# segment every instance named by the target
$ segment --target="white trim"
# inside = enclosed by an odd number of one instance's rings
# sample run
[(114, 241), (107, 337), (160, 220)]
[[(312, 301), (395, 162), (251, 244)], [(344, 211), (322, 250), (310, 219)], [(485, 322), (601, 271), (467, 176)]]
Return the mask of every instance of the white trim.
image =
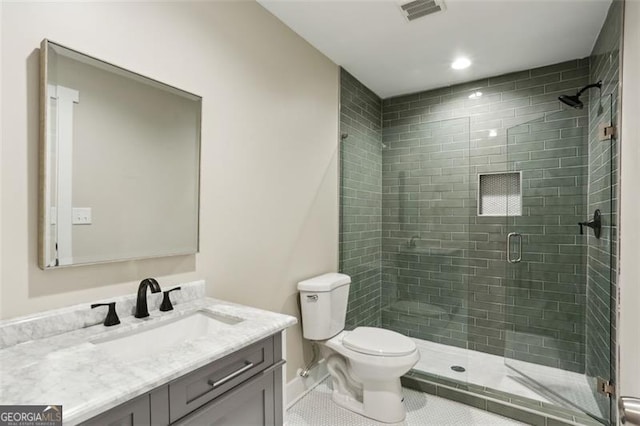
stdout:
[(57, 149), (56, 164), (57, 179), (56, 180), (57, 214), (56, 225), (58, 266), (73, 264), (72, 251), (72, 211), (73, 207), (72, 200), (72, 181), (73, 175), (72, 171), (73, 155), (73, 122), (74, 104), (79, 102), (79, 92), (73, 89), (56, 85), (54, 94), (57, 100), (56, 118), (56, 147), (51, 149)]
[[(55, 266), (53, 261), (54, 257), (51, 252), (52, 242), (55, 238), (52, 227), (57, 222), (57, 211), (56, 207), (51, 205), (52, 194), (53, 188), (51, 182), (51, 177), (52, 173), (44, 173), (45, 182), (44, 201), (43, 212), (44, 210), (44, 220), (43, 224), (44, 232), (44, 245), (45, 257), (44, 261), (47, 266)], [(49, 113), (46, 115), (45, 132), (44, 139), (54, 141), (52, 125), (53, 122), (52, 115), (53, 110), (57, 114), (57, 104), (54, 110), (53, 105), (57, 99), (56, 94), (56, 85), (47, 85), (46, 106)], [(54, 158), (56, 143), (45, 144), (44, 150), (47, 152), (42, 152), (46, 161), (50, 162)], [(45, 170), (49, 168), (51, 164), (46, 164)]]
[(640, 112), (640, 1), (625, 1), (624, 35), (622, 67), (621, 104), (620, 158), (620, 213), (618, 237), (619, 241), (619, 292), (617, 300), (619, 304), (618, 341), (618, 350), (619, 366), (617, 370), (618, 395), (640, 398), (640, 329), (638, 325), (640, 321), (640, 281), (640, 224), (638, 220), (640, 208), (640, 197), (637, 192), (640, 182), (640, 123), (638, 119)]
[[(282, 368), (282, 387), (283, 391), (282, 402), (282, 406), (283, 422), (286, 422), (287, 394), (287, 384), (286, 379), (287, 367), (286, 369), (287, 364), (286, 361)], [(287, 345), (287, 341), (286, 328), (281, 333), (281, 349), (282, 359), (287, 360), (287, 350), (286, 352)]]
[(310, 370), (308, 377), (304, 378), (300, 376), (301, 369), (298, 370), (295, 378), (288, 382), (286, 386), (285, 398), (283, 398), (286, 402), (286, 409), (288, 409), (313, 389), (329, 375), (324, 358)]

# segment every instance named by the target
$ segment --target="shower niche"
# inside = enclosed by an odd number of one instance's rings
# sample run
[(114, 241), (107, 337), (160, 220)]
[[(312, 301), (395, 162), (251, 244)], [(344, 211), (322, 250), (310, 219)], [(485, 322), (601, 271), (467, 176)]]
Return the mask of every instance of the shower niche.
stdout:
[(478, 174), (478, 216), (522, 216), (522, 174), (519, 172), (508, 172), (504, 173)]

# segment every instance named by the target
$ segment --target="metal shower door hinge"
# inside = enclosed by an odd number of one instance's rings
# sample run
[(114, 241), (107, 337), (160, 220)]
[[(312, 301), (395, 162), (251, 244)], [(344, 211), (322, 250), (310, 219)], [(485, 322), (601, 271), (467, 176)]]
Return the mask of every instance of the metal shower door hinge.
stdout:
[(601, 141), (608, 140), (610, 140), (616, 137), (616, 127), (610, 123), (602, 123), (599, 127), (599, 137)]
[(597, 390), (598, 392), (606, 395), (613, 396), (615, 395), (615, 385), (608, 380), (600, 377), (598, 377), (597, 380)]

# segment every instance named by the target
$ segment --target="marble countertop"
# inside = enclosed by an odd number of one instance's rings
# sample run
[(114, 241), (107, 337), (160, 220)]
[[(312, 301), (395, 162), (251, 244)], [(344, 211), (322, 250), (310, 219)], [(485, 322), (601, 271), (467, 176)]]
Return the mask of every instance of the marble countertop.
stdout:
[[(152, 311), (150, 317), (142, 320), (129, 316), (121, 319), (121, 324), (113, 327), (106, 327), (101, 324), (78, 329), (60, 334), (17, 344), (0, 350), (0, 404), (29, 404), (44, 405), (61, 404), (63, 408), (63, 424), (75, 425), (111, 408), (154, 389), (252, 343), (259, 341), (296, 323), (295, 317), (230, 303), (210, 298), (200, 298), (175, 306), (175, 310), (168, 312)], [(235, 317), (243, 321), (218, 329), (215, 334), (188, 341), (157, 354), (133, 361), (123, 361), (107, 353), (91, 342), (108, 338), (156, 323), (167, 321), (191, 314), (201, 309), (220, 316)]]

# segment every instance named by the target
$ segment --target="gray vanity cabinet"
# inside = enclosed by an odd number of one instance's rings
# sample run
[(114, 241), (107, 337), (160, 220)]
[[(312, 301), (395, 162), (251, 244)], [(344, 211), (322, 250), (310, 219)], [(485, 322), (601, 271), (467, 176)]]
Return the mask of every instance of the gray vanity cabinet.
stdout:
[(129, 426), (150, 425), (151, 421), (149, 395), (143, 395), (104, 413), (88, 421), (83, 424), (90, 426)]
[(164, 426), (168, 425), (197, 426), (209, 425), (224, 426), (274, 426), (283, 424), (282, 401), (282, 367), (281, 334), (275, 335), (241, 349), (223, 358), (174, 380), (149, 393), (136, 398), (97, 416), (84, 423), (85, 425), (98, 426)]

